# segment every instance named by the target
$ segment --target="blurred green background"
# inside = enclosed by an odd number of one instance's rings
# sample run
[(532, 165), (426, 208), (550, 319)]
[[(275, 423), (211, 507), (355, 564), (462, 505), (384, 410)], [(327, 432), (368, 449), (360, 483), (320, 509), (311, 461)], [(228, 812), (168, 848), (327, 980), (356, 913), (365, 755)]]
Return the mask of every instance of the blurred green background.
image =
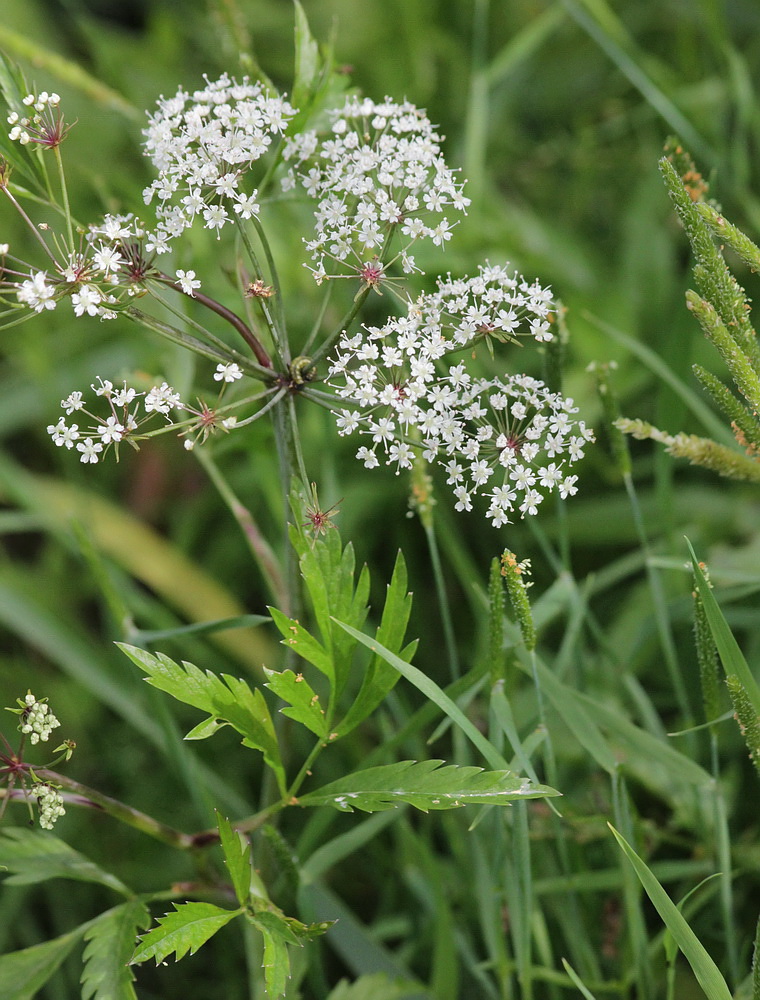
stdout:
[[(667, 430), (705, 433), (688, 395), (698, 391), (689, 369), (695, 361), (720, 371), (682, 299), (689, 280), (689, 252), (656, 170), (666, 136), (676, 133), (691, 151), (729, 219), (755, 236), (760, 228), (759, 165), (760, 8), (754, 0), (620, 0), (520, 0), (386, 0), (382, 5), (343, 0), (305, 0), (303, 5), (316, 38), (330, 41), (349, 82), (373, 98), (409, 99), (425, 109), (446, 137), (446, 158), (468, 178), (472, 206), (437, 266), (456, 275), (474, 272), (479, 261), (505, 262), (552, 287), (566, 307), (571, 338), (564, 387), (589, 423), (600, 418), (589, 362), (617, 360), (616, 382), (624, 414), (649, 419)], [(195, 750), (193, 772), (180, 774), (179, 736), (196, 721), (190, 713), (177, 724), (114, 647), (127, 614), (146, 630), (244, 611), (262, 614), (267, 597), (231, 517), (198, 464), (168, 439), (88, 470), (52, 446), (44, 428), (60, 416), (59, 399), (102, 376), (115, 380), (135, 371), (168, 375), (177, 385), (210, 378), (188, 360), (123, 321), (75, 320), (60, 311), (2, 332), (0, 343), (0, 528), (0, 695), (7, 706), (28, 689), (51, 697), (66, 734), (78, 742), (77, 777), (185, 829), (197, 829), (207, 815), (209, 795), (202, 769), (234, 751), (215, 790), (231, 815), (244, 813), (260, 774), (224, 735)], [(141, 126), (155, 99), (228, 71), (240, 76), (257, 63), (280, 89), (290, 90), (293, 68), (293, 9), (288, 0), (196, 0), (112, 3), (105, 0), (3, 0), (0, 47), (38, 87), (61, 93), (68, 118), (79, 120), (64, 148), (75, 216), (88, 223), (106, 212), (139, 211), (151, 167), (140, 155)], [(676, 710), (660, 659), (634, 524), (602, 433), (582, 468), (580, 492), (567, 507), (563, 523), (518, 524), (498, 534), (476, 515), (454, 515), (441, 488), (436, 516), (464, 662), (483, 648), (482, 595), (489, 560), (505, 546), (533, 559), (537, 594), (553, 582), (556, 567), (545, 556), (565, 530), (577, 579), (587, 580), (589, 602), (607, 632), (601, 647), (584, 647), (583, 684), (623, 701), (620, 658), (669, 726)], [(760, 505), (753, 491), (679, 465), (647, 443), (634, 445), (636, 478), (652, 546), (666, 568), (665, 585), (693, 708), (698, 716), (697, 680), (690, 650), (689, 580), (680, 569), (686, 533), (725, 589), (726, 610), (751, 659), (760, 649), (755, 610)], [(306, 461), (326, 506), (339, 501), (341, 533), (371, 565), (378, 594), (402, 545), (416, 598), (412, 634), (435, 635), (438, 626), (424, 537), (416, 519), (406, 518), (408, 485), (386, 469), (366, 474), (322, 414), (303, 414)], [(229, 438), (214, 455), (266, 531), (278, 533), (282, 506), (269, 430), (256, 426), (252, 445)], [(0, 949), (19, 948), (71, 926), (63, 903), (71, 889), (54, 882), (52, 888), (5, 891), (0, 902)], [(275, 634), (262, 630), (161, 647), (208, 667), (252, 674), (275, 653)], [(118, 858), (124, 879), (149, 889), (182, 864), (151, 847), (156, 879), (147, 885), (137, 837), (106, 821), (92, 852), (101, 861)], [(277, 241), (286, 284), (302, 292), (294, 303), (305, 334), (312, 320), (297, 217), (282, 216)], [(180, 971), (145, 997), (233, 997), (199, 973)], [(23, 257), (35, 252), (9, 205), (0, 207), (0, 238)], [(210, 268), (217, 258), (214, 242), (201, 236), (174, 266)], [(93, 820), (72, 810), (60, 832), (71, 842), (88, 836)], [(367, 918), (393, 909), (389, 900), (346, 889)], [(440, 651), (424, 640), (416, 662), (446, 683)], [(380, 734), (371, 730), (348, 753), (359, 761)], [(77, 970), (65, 972), (52, 997), (68, 997)], [(83, 918), (91, 911), (84, 887), (76, 901)], [(736, 824), (752, 823), (739, 796)], [(209, 281), (229, 290), (223, 267)], [(174, 780), (183, 791), (169, 803), (166, 788)], [(751, 296), (756, 279), (736, 267)], [(732, 780), (741, 788), (744, 763), (736, 763)]]

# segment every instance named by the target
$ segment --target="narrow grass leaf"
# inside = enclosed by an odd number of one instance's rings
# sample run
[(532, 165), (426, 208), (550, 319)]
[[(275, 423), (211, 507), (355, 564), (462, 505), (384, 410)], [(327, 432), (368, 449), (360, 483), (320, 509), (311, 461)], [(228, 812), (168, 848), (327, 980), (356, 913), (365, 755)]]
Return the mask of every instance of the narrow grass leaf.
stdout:
[(633, 867), (644, 889), (690, 965), (696, 978), (709, 1000), (731, 1000), (732, 995), (719, 970), (680, 912), (647, 866), (619, 833), (610, 824), (610, 829)]
[(754, 677), (725, 619), (708, 583), (705, 578), (690, 542), (686, 539), (691, 556), (695, 580), (721, 661), (728, 676), (734, 677), (740, 682), (756, 713), (760, 716), (760, 687)]
[(573, 983), (578, 989), (585, 1000), (597, 1000), (594, 996), (585, 986), (577, 974), (569, 964), (566, 959), (562, 958), (562, 963), (565, 970)]
[(480, 751), (493, 769), (507, 769), (507, 762), (436, 683), (416, 667), (406, 662), (373, 639), (343, 622), (336, 623), (373, 652), (379, 655), (451, 718), (454, 722)]

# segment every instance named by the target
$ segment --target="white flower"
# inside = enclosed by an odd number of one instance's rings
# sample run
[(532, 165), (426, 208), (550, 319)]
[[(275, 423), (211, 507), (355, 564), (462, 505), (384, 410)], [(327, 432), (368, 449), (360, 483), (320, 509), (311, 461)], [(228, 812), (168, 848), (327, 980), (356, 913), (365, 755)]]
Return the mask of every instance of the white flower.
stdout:
[[(327, 380), (343, 405), (337, 420), (339, 433), (364, 433), (373, 445), (360, 447), (356, 455), (368, 469), (378, 466), (380, 449), (386, 453), (386, 463), (399, 469), (411, 467), (415, 447), (420, 450), (426, 460), (441, 465), (453, 490), (458, 510), (471, 510), (475, 496), (482, 494), (489, 498), (488, 517), (496, 528), (510, 522), (516, 510), (522, 517), (535, 515), (546, 494), (557, 492), (563, 498), (575, 494), (577, 477), (569, 475), (569, 467), (581, 457), (593, 434), (577, 417), (574, 402), (550, 391), (544, 383), (526, 374), (488, 379), (473, 376), (462, 360), (462, 348), (481, 335), (499, 336), (494, 333), (496, 314), (507, 306), (516, 315), (510, 336), (520, 332), (532, 337), (531, 319), (548, 315), (551, 294), (502, 268), (487, 266), (473, 279), (440, 281), (438, 291), (410, 303), (407, 316), (350, 335), (343, 333), (329, 366)], [(452, 354), (457, 364), (450, 364), (446, 354)]]
[(215, 81), (206, 80), (206, 86), (189, 94), (181, 89), (172, 99), (161, 98), (145, 132), (145, 148), (158, 172), (158, 178), (143, 192), (146, 204), (155, 201), (158, 226), (146, 244), (146, 249), (166, 252), (169, 242), (190, 226), (200, 213), (209, 228), (219, 230), (231, 219), (223, 204), (231, 205), (241, 218), (247, 219), (259, 212), (255, 192), (248, 194), (239, 192), (240, 181), (271, 146), (274, 138), (282, 134), (295, 110), (283, 98), (269, 93), (258, 83), (251, 83), (247, 77), (240, 83), (226, 75)]
[(73, 446), (75, 441), (80, 437), (78, 425), (74, 424), (69, 427), (66, 423), (64, 417), (61, 417), (56, 425), (47, 425), (47, 433), (52, 437), (54, 444), (58, 447), (65, 446), (69, 451)]
[(145, 395), (144, 406), (146, 412), (150, 412), (154, 411), (166, 415), (169, 413), (172, 408), (181, 409), (182, 405), (179, 394), (174, 391), (165, 381), (160, 387), (155, 386)]
[(357, 273), (354, 262), (363, 260), (368, 248), (384, 246), (391, 228), (399, 225), (407, 244), (400, 249), (405, 272), (417, 269), (412, 259), (406, 256), (409, 244), (424, 237), (440, 244), (450, 237), (451, 222), (441, 217), (433, 229), (426, 223), (431, 213), (438, 216), (448, 210), (464, 212), (469, 201), (461, 194), (462, 185), (446, 166), (440, 151), (440, 138), (423, 112), (407, 102), (398, 104), (386, 99), (382, 104), (354, 97), (333, 114), (332, 134), (327, 138), (312, 132), (287, 138), (283, 147), (283, 158), (294, 162), (283, 186), (292, 187), (296, 174), (309, 196), (320, 200), (315, 211), (316, 239), (307, 244), (318, 267), (314, 278), (323, 280), (326, 256), (335, 261), (330, 270), (336, 274)]
[(193, 296), (195, 290), (201, 286), (200, 280), (196, 279), (196, 274), (194, 270), (177, 270), (176, 275), (177, 280), (183, 292), (188, 295)]
[(219, 363), (216, 368), (213, 378), (217, 381), (223, 381), (226, 383), (230, 383), (234, 382), (242, 377), (243, 373), (239, 366), (235, 363)]
[(98, 455), (103, 451), (103, 445), (99, 442), (94, 442), (91, 437), (87, 437), (84, 441), (77, 444), (76, 447), (81, 454), (80, 461), (85, 464), (89, 463), (96, 464), (99, 460)]
[(47, 783), (41, 783), (34, 786), (34, 793), (38, 801), (40, 828), (51, 830), (57, 819), (65, 814), (62, 795), (57, 790)]
[(47, 276), (45, 272), (38, 272), (29, 279), (21, 283), (17, 288), (16, 294), (19, 302), (29, 306), (36, 312), (41, 312), (45, 310), (51, 310), (55, 308), (56, 302), (54, 298), (55, 288), (47, 283)]
[(33, 695), (30, 693), (25, 696), (25, 707), (21, 719), (20, 731), (24, 734), (30, 735), (30, 743), (35, 744), (41, 741), (47, 742), (53, 730), (60, 726), (60, 722), (50, 711), (46, 701), (37, 701)]
[(79, 291), (72, 294), (71, 299), (74, 310), (76, 316), (81, 316), (85, 314), (92, 316), (98, 315), (99, 310), (99, 306), (102, 301), (102, 295), (95, 285), (85, 284), (80, 287)]
[(84, 404), (82, 391), (72, 391), (67, 398), (61, 401), (61, 407), (65, 408), (67, 415), (70, 415), (74, 412), (84, 408)]

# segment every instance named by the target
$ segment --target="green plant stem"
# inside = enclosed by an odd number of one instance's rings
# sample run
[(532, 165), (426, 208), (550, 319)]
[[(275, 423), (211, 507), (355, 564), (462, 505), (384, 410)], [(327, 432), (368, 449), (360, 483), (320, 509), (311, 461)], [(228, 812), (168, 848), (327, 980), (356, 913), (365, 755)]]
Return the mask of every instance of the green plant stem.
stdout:
[(739, 979), (738, 949), (736, 935), (732, 880), (731, 841), (727, 818), (725, 801), (719, 781), (719, 766), (718, 741), (715, 733), (710, 732), (711, 767), (715, 781), (713, 789), (713, 820), (717, 859), (717, 867), (720, 872), (720, 900), (727, 954), (728, 968), (731, 981), (736, 984)]
[(456, 681), (461, 675), (461, 669), (456, 644), (449, 601), (432, 518), (423, 518), (423, 523), (431, 564), (439, 608), (440, 618), (449, 666), (449, 671), (452, 681)]
[(272, 284), (275, 291), (275, 302), (279, 324), (279, 328), (283, 331), (285, 341), (287, 344), (285, 311), (282, 296), (282, 290), (276, 265), (266, 233), (258, 217), (254, 215), (251, 220), (255, 228), (264, 251)]
[[(291, 356), (285, 330), (280, 330), (272, 315), (265, 298), (256, 298), (281, 362), (286, 365), (290, 362)], [(257, 253), (247, 232), (240, 219), (236, 217), (237, 228), (255, 271), (257, 277), (263, 280), (264, 272), (258, 259)], [(268, 250), (268, 242), (265, 246), (265, 254)]]
[[(258, 339), (248, 326), (239, 316), (217, 301), (196, 290), (191, 294), (183, 290), (180, 283), (176, 282), (170, 276), (160, 273), (157, 279), (171, 287), (177, 292), (195, 300), (227, 321), (241, 336), (251, 349), (262, 368), (267, 369), (272, 369), (272, 362), (268, 354)], [(160, 300), (166, 305), (164, 299)]]
[(256, 378), (271, 378), (272, 374), (271, 369), (264, 368), (250, 359), (226, 347), (223, 349), (206, 344), (194, 337), (181, 331), (175, 327), (146, 313), (134, 306), (128, 306), (124, 311), (124, 315), (175, 344), (214, 361), (228, 363), (235, 361), (248, 374)]
[(7, 185), (2, 185), (2, 189), (22, 218), (36, 239), (43, 249), (46, 255), (52, 262), (57, 271), (58, 263), (54, 255), (36, 227), (24, 210), (20, 204), (12, 194)]
[(297, 557), (288, 537), (288, 519), (289, 507), (288, 500), (293, 484), (293, 459), (294, 455), (293, 428), (289, 420), (289, 406), (287, 398), (282, 398), (273, 409), (273, 425), (283, 503), (283, 530), (285, 570), (284, 574), (288, 601), (279, 609), (292, 618), (297, 618), (300, 610), (300, 581)]
[(679, 670), (676, 648), (666, 611), (666, 598), (659, 573), (652, 564), (651, 551), (645, 528), (641, 509), (631, 474), (625, 474), (624, 481), (632, 511), (635, 526), (641, 548), (646, 558), (645, 563), (654, 611), (654, 616), (661, 647), (670, 679), (682, 715), (688, 726), (692, 717), (687, 692)]
[(343, 332), (347, 330), (359, 312), (371, 290), (371, 286), (367, 286), (359, 291), (355, 297), (352, 306), (337, 326), (334, 332), (320, 347), (311, 358), (314, 364), (326, 355)]
[(72, 221), (67, 188), (60, 149), (57, 144), (54, 148), (54, 153), (56, 160), (66, 223), (68, 243), (70, 252), (73, 254), (75, 249), (74, 242)]
[(257, 525), (250, 510), (239, 501), (226, 478), (221, 472), (211, 456), (207, 448), (196, 448), (193, 453), (211, 480), (240, 527), (272, 597), (278, 607), (287, 603), (287, 589), (275, 555)]
[[(34, 774), (45, 781), (60, 787), (73, 796), (67, 800), (77, 805), (101, 811), (155, 839), (181, 850), (187, 850), (194, 846), (193, 837), (168, 826), (118, 800), (111, 798), (60, 773), (44, 768), (35, 768)], [(0, 789), (0, 796), (5, 793)]]

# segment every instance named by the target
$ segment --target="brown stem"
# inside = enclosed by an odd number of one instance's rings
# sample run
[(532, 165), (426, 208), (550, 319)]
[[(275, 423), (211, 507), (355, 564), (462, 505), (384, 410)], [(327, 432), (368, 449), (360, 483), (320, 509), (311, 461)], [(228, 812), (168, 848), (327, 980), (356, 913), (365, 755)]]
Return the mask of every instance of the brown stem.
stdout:
[(179, 283), (175, 281), (169, 276), (160, 272), (155, 277), (182, 294), (195, 299), (230, 323), (244, 339), (251, 349), (260, 365), (269, 369), (273, 367), (271, 359), (262, 344), (244, 321), (238, 316), (222, 304), (199, 291), (195, 291), (191, 294), (184, 291)]

